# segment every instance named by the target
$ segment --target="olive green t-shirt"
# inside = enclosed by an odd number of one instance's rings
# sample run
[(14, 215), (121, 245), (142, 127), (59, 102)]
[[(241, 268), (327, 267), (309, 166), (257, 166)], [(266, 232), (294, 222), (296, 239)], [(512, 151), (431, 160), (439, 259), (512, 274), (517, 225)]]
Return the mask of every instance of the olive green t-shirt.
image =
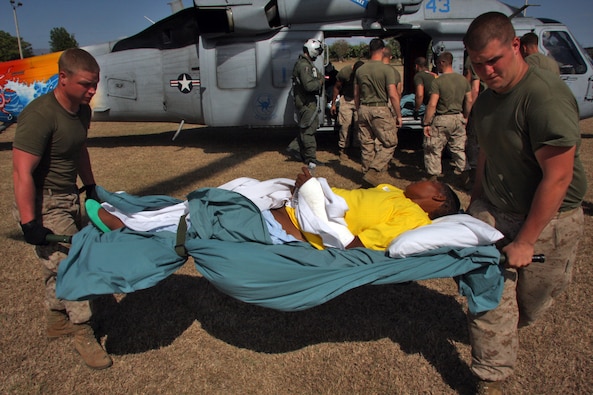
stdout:
[(545, 70), (549, 70), (559, 76), (560, 74), (560, 69), (558, 64), (554, 58), (544, 55), (540, 53), (534, 53), (525, 57), (525, 62), (531, 66), (538, 67)]
[(359, 87), (360, 101), (361, 105), (366, 105), (376, 103), (387, 104), (389, 100), (388, 91), (388, 85), (396, 85), (396, 77), (392, 67), (377, 60), (370, 60), (356, 70), (356, 83)]
[(430, 94), (438, 94), (439, 98), (436, 109), (436, 114), (439, 115), (463, 113), (463, 104), (466, 93), (470, 92), (471, 88), (465, 77), (457, 73), (446, 73), (440, 75), (431, 83)]
[(424, 86), (424, 92), (423, 105), (427, 105), (430, 98), (430, 91), (432, 83), (435, 79), (435, 75), (427, 71), (420, 71), (415, 74), (413, 79), (415, 87), (422, 85)]
[(342, 68), (339, 71), (336, 78), (342, 83), (340, 94), (344, 96), (346, 100), (352, 100), (354, 97), (354, 76), (352, 75), (353, 67), (352, 65), (347, 65)]
[(397, 88), (397, 84), (400, 84), (402, 81), (401, 75), (399, 71), (396, 67), (395, 65), (390, 65), (395, 75), (395, 84)]
[(19, 116), (14, 140), (13, 147), (42, 158), (33, 175), (36, 188), (48, 188), (60, 191), (74, 190), (78, 173), (78, 165), (81, 150), (86, 140), (88, 128), (90, 124), (91, 110), (88, 105), (82, 105), (77, 114), (70, 114), (56, 101), (53, 91), (34, 100), (25, 107)]
[(528, 214), (536, 189), (542, 178), (542, 172), (535, 156), (536, 151), (546, 145), (561, 147), (577, 147), (574, 159), (573, 178), (560, 209), (564, 211), (578, 207), (581, 203), (587, 188), (586, 176), (579, 155), (580, 142), (579, 115), (577, 103), (571, 91), (560, 78), (549, 78), (549, 73), (530, 67), (523, 79), (507, 93), (498, 94), (489, 89), (480, 95), (472, 108), (472, 128), (477, 136), (479, 145), (486, 156), (483, 184), (486, 197), (498, 208), (513, 213), (523, 215)]

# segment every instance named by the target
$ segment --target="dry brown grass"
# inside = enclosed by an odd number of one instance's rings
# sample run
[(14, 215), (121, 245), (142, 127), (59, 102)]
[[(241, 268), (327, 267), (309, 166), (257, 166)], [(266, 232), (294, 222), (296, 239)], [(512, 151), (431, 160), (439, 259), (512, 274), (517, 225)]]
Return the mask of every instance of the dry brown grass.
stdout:
[[(24, 243), (12, 219), (11, 144), (15, 129), (14, 125), (0, 135), (1, 187), (0, 220), (2, 224), (2, 286), (0, 290), (0, 393), (87, 394), (169, 393), (174, 394), (468, 394), (475, 384), (468, 367), (470, 359), (463, 298), (459, 297), (451, 279), (424, 281), (407, 285), (367, 286), (349, 292), (321, 306), (299, 313), (282, 313), (241, 303), (217, 291), (195, 271), (192, 261), (154, 288), (127, 295), (104, 296), (95, 302), (97, 333), (115, 361), (111, 369), (94, 372), (81, 364), (70, 339), (46, 340), (44, 328), (41, 274), (32, 249)], [(141, 194), (165, 194), (181, 197), (197, 187), (215, 186), (238, 176), (251, 176), (257, 178), (294, 177), (301, 165), (286, 161), (282, 151), (292, 137), (292, 131), (199, 128), (186, 125), (176, 142), (170, 141), (178, 125), (147, 123), (94, 123), (89, 142), (97, 181), (108, 189)], [(579, 253), (574, 282), (541, 323), (520, 331), (521, 347), (516, 373), (504, 386), (512, 394), (593, 394), (593, 317), (590, 307), (593, 296), (593, 270), (590, 263), (593, 229), (591, 191), (586, 198), (586, 234)], [(319, 135), (320, 159), (333, 162), (317, 172), (332, 184), (347, 188), (358, 187), (358, 164), (353, 161), (340, 165), (332, 151), (337, 138), (331, 134)], [(400, 178), (392, 182), (400, 186), (419, 177), (420, 151), (399, 149), (396, 154)], [(593, 119), (581, 122), (583, 137), (582, 153), (590, 176), (593, 165)]]

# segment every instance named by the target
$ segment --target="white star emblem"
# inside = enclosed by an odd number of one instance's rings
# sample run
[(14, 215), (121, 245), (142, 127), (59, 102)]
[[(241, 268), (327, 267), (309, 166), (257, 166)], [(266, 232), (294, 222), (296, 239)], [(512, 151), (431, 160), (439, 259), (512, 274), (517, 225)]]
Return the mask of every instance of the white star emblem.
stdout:
[(180, 81), (179, 79), (180, 89), (183, 92), (187, 92), (191, 91), (191, 87), (192, 81), (187, 79), (187, 74), (183, 74), (183, 77)]

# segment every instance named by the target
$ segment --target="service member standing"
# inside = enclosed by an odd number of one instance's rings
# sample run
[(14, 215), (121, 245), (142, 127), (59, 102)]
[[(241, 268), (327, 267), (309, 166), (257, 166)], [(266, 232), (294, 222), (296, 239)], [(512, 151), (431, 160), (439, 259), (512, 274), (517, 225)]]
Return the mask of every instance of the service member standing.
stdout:
[[(581, 204), (587, 188), (586, 175), (579, 156), (580, 137), (578, 105), (572, 92), (560, 78), (550, 78), (550, 73), (527, 65), (520, 54), (520, 42), (508, 17), (496, 11), (478, 16), (471, 24), (463, 40), (475, 71), (489, 87), (478, 98), (472, 110), (473, 124), (477, 134), (480, 152), (475, 183), (468, 212), (499, 229), (506, 236), (499, 246), (507, 257), (504, 273), (504, 288), (501, 301), (495, 309), (479, 315), (469, 315), (469, 328), (472, 351), (472, 371), (480, 379), (478, 391), (485, 394), (501, 394), (504, 380), (513, 373), (519, 347), (518, 328), (533, 323), (552, 305), (554, 298), (570, 285), (578, 246), (583, 233), (584, 219)], [(545, 255), (545, 263), (531, 263), (534, 253)]]
[(423, 122), (424, 126), (424, 158), (425, 168), (430, 178), (435, 179), (442, 174), (442, 152), (448, 143), (454, 164), (456, 174), (460, 176), (464, 173), (466, 165), (466, 157), (465, 153), (466, 135), (465, 125), (472, 105), (471, 87), (463, 75), (454, 72), (452, 67), (453, 57), (450, 52), (443, 52), (438, 57), (437, 66), (440, 73), (439, 77), (434, 80), (431, 85), (429, 102), (427, 106)]
[[(355, 78), (355, 105), (358, 111), (360, 135), (363, 181), (375, 186), (386, 181), (387, 169), (392, 158), (398, 141), (396, 132), (402, 123), (400, 101), (396, 86), (395, 74), (391, 66), (386, 65), (382, 62), (385, 45), (382, 39), (376, 38), (370, 41), (369, 47), (371, 55), (371, 59), (357, 70)], [(396, 115), (395, 119), (387, 103), (390, 103)], [(379, 141), (376, 145), (375, 140)]]
[(520, 40), (521, 46), (521, 53), (527, 64), (533, 66), (550, 71), (559, 76), (560, 74), (560, 69), (558, 63), (554, 58), (545, 55), (539, 52), (538, 44), (539, 42), (538, 36), (534, 33), (530, 32), (522, 36)]
[[(338, 122), (340, 126), (338, 145), (340, 160), (345, 160), (347, 157), (346, 149), (353, 145), (359, 145), (358, 126), (358, 117), (354, 102), (354, 80), (356, 70), (365, 63), (359, 60), (353, 65), (347, 65), (340, 69), (336, 78), (336, 82), (333, 89), (331, 106), (330, 110), (332, 115), (338, 114)], [(337, 108), (337, 103), (339, 95), (339, 111)]]
[(432, 73), (428, 68), (428, 60), (424, 57), (419, 57), (415, 59), (415, 74), (413, 80), (415, 88), (415, 98), (414, 119), (420, 119), (419, 115), (422, 105), (426, 106), (428, 104), (430, 97), (430, 89), (432, 82), (436, 78), (436, 74)]
[(295, 107), (299, 132), (296, 138), (292, 140), (287, 149), (288, 153), (294, 158), (308, 165), (312, 163), (316, 165), (322, 164), (317, 160), (316, 153), (317, 144), (315, 135), (319, 124), (319, 95), (321, 94), (324, 83), (324, 75), (314, 64), (315, 59), (322, 54), (323, 50), (322, 43), (316, 39), (308, 39), (303, 47), (303, 54), (300, 55), (293, 69), (292, 80)]
[(49, 234), (72, 235), (81, 228), (81, 210), (77, 185), (77, 175), (81, 179), (86, 189), (87, 196), (93, 196), (95, 183), (86, 143), (91, 114), (89, 103), (95, 93), (99, 79), (99, 65), (90, 53), (78, 48), (72, 48), (63, 52), (58, 61), (59, 82), (54, 91), (39, 97), (26, 106), (19, 117), (13, 145), (13, 176), (16, 210), (15, 215), (21, 226), (26, 241), (34, 246), (41, 263), (44, 276), (47, 325), (47, 336), (53, 338), (74, 334), (74, 347), (88, 366), (95, 369), (110, 367), (113, 361), (97, 341), (90, 323), (91, 309), (88, 301), (66, 301), (58, 299), (54, 293), (59, 262), (64, 259), (67, 247), (58, 243), (48, 243), (45, 237)]

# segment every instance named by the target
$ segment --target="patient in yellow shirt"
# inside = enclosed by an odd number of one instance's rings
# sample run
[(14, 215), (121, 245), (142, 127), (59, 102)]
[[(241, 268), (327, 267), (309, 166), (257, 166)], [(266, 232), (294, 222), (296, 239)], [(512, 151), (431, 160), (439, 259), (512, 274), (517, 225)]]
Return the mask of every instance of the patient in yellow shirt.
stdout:
[[(446, 184), (436, 181), (420, 181), (409, 184), (404, 191), (392, 185), (382, 184), (374, 188), (349, 190), (337, 188), (331, 188), (334, 193), (344, 199), (348, 207), (344, 219), (354, 238), (345, 248), (364, 247), (375, 250), (385, 250), (391, 241), (402, 233), (431, 223), (431, 220), (445, 215), (456, 214), (460, 209), (460, 201), (454, 191)], [(317, 248), (324, 249), (320, 236), (302, 231), (292, 207), (287, 206), (270, 210), (274, 218), (286, 233), (298, 240), (308, 242)], [(98, 202), (90, 207), (87, 201), (87, 211), (92, 222), (103, 231), (115, 230), (125, 226), (121, 220), (102, 208)], [(303, 167), (296, 179), (295, 189), (302, 187), (312, 176), (307, 168)]]
[[(332, 187), (332, 191), (337, 195), (345, 199), (348, 209), (344, 218), (350, 231), (355, 236), (353, 241), (345, 248), (364, 247), (376, 250), (385, 250), (391, 241), (402, 233), (430, 223), (432, 219), (460, 212), (460, 202), (458, 197), (448, 185), (437, 181), (420, 181), (409, 184), (404, 191), (390, 184), (381, 184), (376, 187), (367, 189), (362, 188), (349, 190)], [(297, 176), (296, 183), (296, 188), (300, 187), (312, 177), (307, 168), (303, 166), (302, 173)], [(322, 248), (320, 238), (315, 235), (305, 234), (305, 239), (318, 248)], [(299, 228), (294, 215), (290, 215), (292, 225)], [(285, 230), (289, 233), (283, 222), (279, 221)], [(288, 206), (286, 210), (292, 211)]]

